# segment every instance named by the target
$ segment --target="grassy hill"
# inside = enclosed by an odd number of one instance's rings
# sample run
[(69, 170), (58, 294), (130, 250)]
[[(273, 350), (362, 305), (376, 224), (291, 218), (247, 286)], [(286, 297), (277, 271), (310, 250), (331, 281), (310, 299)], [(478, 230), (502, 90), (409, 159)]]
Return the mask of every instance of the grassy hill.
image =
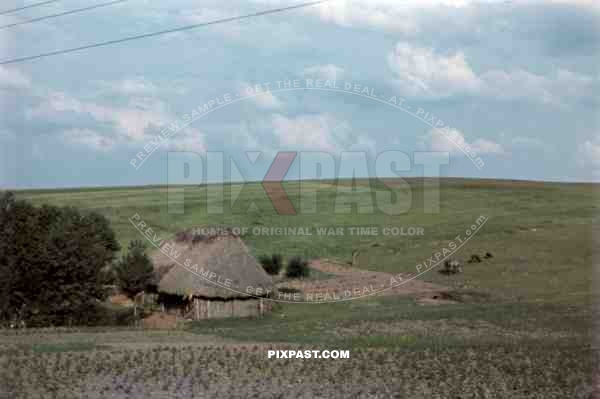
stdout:
[[(440, 181), (440, 213), (428, 214), (423, 212), (424, 194), (431, 186), (428, 180), (408, 179), (413, 202), (408, 212), (395, 216), (387, 215), (377, 207), (376, 193), (390, 190), (377, 181), (360, 180), (355, 183), (356, 197), (361, 204), (373, 203), (373, 213), (343, 213), (335, 212), (337, 187), (346, 187), (353, 182), (341, 180), (331, 187), (325, 182), (302, 182), (306, 187), (316, 189), (318, 208), (316, 214), (278, 215), (260, 183), (246, 183), (232, 207), (229, 194), (240, 189), (234, 185), (224, 185), (224, 214), (208, 215), (208, 203), (217, 200), (206, 186), (185, 189), (185, 212), (181, 214), (168, 213), (167, 187), (114, 188), (74, 190), (25, 191), (19, 195), (37, 204), (71, 205), (100, 212), (110, 219), (123, 247), (131, 240), (143, 238), (128, 219), (136, 214), (162, 238), (170, 237), (178, 231), (213, 224), (246, 227), (250, 230), (244, 238), (256, 254), (280, 253), (285, 256), (299, 255), (332, 258), (351, 263), (353, 251), (358, 251), (357, 266), (366, 269), (393, 273), (406, 271), (414, 273), (416, 265), (426, 260), (466, 230), (482, 215), (489, 219), (473, 238), (454, 255), (465, 260), (472, 254), (492, 253), (494, 257), (490, 262), (466, 267), (462, 275), (449, 279), (434, 272), (425, 273), (421, 278), (462, 288), (489, 291), (500, 297), (520, 300), (576, 303), (589, 301), (592, 245), (598, 186), (590, 184), (572, 184), (448, 178)], [(313, 235), (273, 235), (253, 234), (252, 228), (286, 227), (311, 228)], [(383, 227), (422, 227), (424, 235), (383, 235)], [(288, 182), (283, 185), (296, 209), (300, 209), (299, 182)], [(378, 235), (349, 235), (349, 226), (378, 228)], [(316, 235), (316, 228), (344, 227), (344, 235)], [(246, 212), (254, 201), (260, 212)], [(342, 193), (338, 198), (351, 197)]]
[[(108, 397), (141, 397), (172, 394), (189, 398), (192, 392), (208, 392), (214, 396), (299, 396), (386, 397), (419, 398), (589, 398), (592, 390), (591, 372), (597, 355), (592, 346), (592, 272), (597, 222), (597, 185), (463, 179), (442, 179), (440, 183), (440, 213), (428, 214), (423, 211), (425, 194), (433, 188), (431, 180), (409, 179), (413, 207), (402, 215), (390, 216), (375, 207), (374, 213), (335, 213), (336, 188), (351, 185), (345, 180), (332, 187), (322, 181), (302, 182), (318, 190), (318, 213), (279, 216), (259, 183), (246, 184), (232, 208), (229, 204), (230, 193), (241, 188), (229, 185), (224, 188), (225, 207), (222, 215), (207, 214), (207, 204), (217, 199), (205, 186), (185, 189), (185, 213), (167, 213), (167, 187), (114, 188), (75, 190), (22, 191), (17, 194), (37, 204), (71, 205), (98, 211), (109, 217), (123, 246), (142, 235), (128, 219), (137, 213), (159, 236), (170, 237), (177, 231), (213, 224), (257, 228), (286, 227), (422, 227), (425, 234), (412, 236), (372, 235), (267, 235), (248, 233), (244, 238), (256, 254), (280, 253), (287, 256), (325, 257), (351, 264), (362, 269), (390, 273), (415, 272), (415, 265), (425, 261), (467, 229), (482, 215), (489, 219), (454, 256), (467, 261), (472, 254), (493, 256), (478, 263), (465, 263), (463, 274), (447, 277), (432, 269), (418, 278), (450, 287), (451, 304), (423, 305), (408, 296), (377, 296), (340, 303), (320, 304), (279, 303), (268, 316), (258, 319), (208, 320), (189, 324), (184, 331), (161, 333), (125, 329), (38, 331), (23, 333), (0, 332), (0, 381), (10, 381), (12, 392), (28, 398), (52, 391), (60, 397), (88, 396), (90, 387)], [(304, 360), (267, 362), (266, 349), (351, 349), (351, 358), (346, 361)], [(377, 193), (389, 190), (379, 182), (363, 180), (356, 183), (359, 204), (375, 203)], [(299, 182), (284, 183), (295, 209), (300, 209)], [(246, 212), (253, 201), (261, 213)], [(13, 370), (28, 369), (25, 374)]]

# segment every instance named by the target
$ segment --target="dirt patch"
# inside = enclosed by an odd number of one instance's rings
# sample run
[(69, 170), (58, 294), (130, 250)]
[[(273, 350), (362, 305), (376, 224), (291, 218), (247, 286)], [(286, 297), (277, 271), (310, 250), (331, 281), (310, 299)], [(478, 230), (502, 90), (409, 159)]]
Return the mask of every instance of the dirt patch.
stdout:
[(154, 313), (144, 319), (142, 324), (144, 328), (155, 329), (172, 329), (176, 328), (177, 324), (177, 320), (176, 316), (164, 313)]
[(117, 294), (109, 297), (109, 301), (111, 304), (123, 306), (130, 307), (134, 305), (133, 301), (125, 295), (121, 294)]
[(462, 184), (463, 188), (473, 188), (477, 189), (482, 188), (505, 189), (510, 189), (517, 188), (515, 189), (538, 188), (546, 188), (550, 186), (546, 182), (538, 181), (530, 181), (508, 180), (495, 180), (477, 179), (479, 180), (466, 181)]
[[(389, 273), (369, 271), (355, 268), (328, 260), (312, 260), (310, 267), (321, 272), (335, 275), (335, 277), (324, 280), (289, 280), (276, 284), (278, 288), (294, 289), (299, 290), (305, 294), (328, 294), (334, 296), (343, 297), (346, 291), (354, 292), (358, 289), (362, 292), (366, 286), (372, 292), (382, 290), (376, 295), (400, 295), (424, 297), (431, 297), (448, 290), (444, 287), (439, 285), (418, 280), (407, 281), (413, 277), (412, 273), (391, 274)], [(389, 288), (392, 277), (400, 283), (400, 276), (404, 282)]]

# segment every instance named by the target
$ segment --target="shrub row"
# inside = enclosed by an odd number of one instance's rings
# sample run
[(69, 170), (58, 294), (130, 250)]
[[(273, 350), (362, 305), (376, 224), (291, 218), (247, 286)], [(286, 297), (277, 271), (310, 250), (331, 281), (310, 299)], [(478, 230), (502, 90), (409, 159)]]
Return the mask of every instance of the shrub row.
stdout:
[[(308, 277), (310, 274), (310, 269), (308, 266), (308, 261), (299, 256), (294, 256), (288, 260), (285, 272), (285, 276), (289, 278), (299, 278)], [(263, 255), (259, 257), (259, 261), (266, 272), (270, 275), (279, 275), (283, 267), (282, 257), (278, 254), (269, 255)]]

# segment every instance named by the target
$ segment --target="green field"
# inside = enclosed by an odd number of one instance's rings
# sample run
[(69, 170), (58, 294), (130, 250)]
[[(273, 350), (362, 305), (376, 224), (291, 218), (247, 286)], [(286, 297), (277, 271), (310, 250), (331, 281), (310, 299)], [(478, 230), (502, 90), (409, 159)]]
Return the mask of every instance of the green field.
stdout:
[[(417, 226), (425, 228), (423, 236), (356, 236), (306, 236), (248, 235), (243, 237), (256, 254), (279, 252), (285, 257), (294, 255), (333, 258), (343, 262), (351, 262), (353, 250), (360, 250), (358, 266), (371, 270), (391, 272), (414, 271), (415, 267), (459, 235), (465, 236), (465, 231), (482, 215), (490, 219), (455, 256), (468, 259), (470, 255), (491, 252), (494, 256), (494, 262), (466, 268), (464, 274), (449, 282), (460, 288), (483, 290), (509, 299), (548, 302), (585, 303), (590, 300), (591, 244), (595, 216), (597, 186), (588, 184), (528, 183), (504, 182), (495, 188), (490, 181), (447, 179), (441, 181), (439, 213), (427, 214), (423, 212), (423, 195), (429, 183), (411, 179), (412, 206), (408, 212), (397, 216), (387, 215), (374, 206), (374, 212), (342, 214), (334, 212), (337, 187), (318, 189), (318, 213), (283, 216), (278, 215), (260, 183), (246, 184), (233, 207), (229, 206), (231, 186), (224, 186), (224, 214), (208, 215), (207, 186), (185, 189), (185, 212), (181, 214), (167, 213), (167, 187), (67, 190), (22, 192), (21, 196), (37, 204), (69, 205), (97, 211), (109, 218), (123, 247), (131, 240), (144, 238), (128, 219), (136, 214), (161, 237), (171, 238), (178, 231), (206, 225), (224, 225), (246, 227), (314, 227), (365, 226), (372, 227)], [(375, 192), (387, 190), (382, 184), (366, 181), (357, 181), (357, 201), (367, 205), (367, 196), (376, 205)], [(296, 209), (300, 209), (299, 184), (290, 182), (284, 185)], [(434, 272), (423, 275), (424, 279), (448, 284), (448, 279)], [(252, 202), (256, 204), (261, 213), (246, 213)], [(365, 189), (370, 183), (373, 189), (372, 193)], [(313, 186), (322, 186), (317, 182), (309, 182)]]
[[(81, 397), (91, 385), (97, 397), (145, 397), (170, 393), (180, 397), (197, 397), (199, 391), (222, 397), (332, 397), (471, 398), (588, 398), (591, 391), (591, 373), (594, 356), (591, 342), (593, 238), (596, 234), (597, 185), (454, 179), (441, 180), (439, 213), (428, 214), (423, 211), (424, 195), (431, 187), (431, 181), (409, 180), (413, 206), (405, 214), (390, 216), (375, 208), (374, 213), (335, 213), (336, 186), (327, 188), (323, 182), (302, 183), (319, 190), (317, 213), (279, 216), (259, 183), (246, 184), (231, 210), (229, 204), (231, 186), (224, 186), (224, 214), (208, 215), (207, 203), (218, 199), (204, 187), (185, 189), (185, 213), (168, 214), (166, 187), (30, 191), (17, 193), (35, 204), (69, 205), (97, 211), (109, 217), (123, 247), (131, 240), (143, 238), (128, 219), (136, 214), (165, 239), (182, 230), (212, 224), (246, 227), (423, 227), (423, 236), (284, 236), (246, 234), (244, 238), (255, 255), (275, 253), (334, 259), (349, 264), (357, 250), (356, 268), (393, 273), (410, 272), (474, 223), (481, 214), (489, 220), (454, 256), (465, 261), (473, 254), (494, 256), (480, 263), (465, 263), (463, 274), (447, 277), (432, 269), (418, 278), (450, 287), (453, 304), (418, 305), (412, 297), (382, 296), (331, 304), (281, 303), (265, 318), (195, 322), (176, 332), (151, 332), (123, 329), (94, 329), (0, 333), (0, 380), (11, 381), (11, 392), (33, 398), (35, 393), (55, 393), (56, 397)], [(303, 360), (267, 360), (266, 347), (296, 347), (352, 350), (350, 361)], [(361, 206), (376, 201), (376, 191), (386, 192), (383, 184), (365, 180), (356, 182), (356, 197)], [(284, 186), (296, 209), (300, 209), (299, 183), (287, 182)], [(253, 201), (261, 212), (246, 212)], [(350, 181), (339, 181), (338, 186), (349, 186)]]

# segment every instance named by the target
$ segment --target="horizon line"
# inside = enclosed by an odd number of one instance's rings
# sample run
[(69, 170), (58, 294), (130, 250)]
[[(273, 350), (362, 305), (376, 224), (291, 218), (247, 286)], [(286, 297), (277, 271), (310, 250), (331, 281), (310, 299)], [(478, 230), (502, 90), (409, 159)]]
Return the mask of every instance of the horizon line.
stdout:
[[(506, 178), (451, 176), (438, 177), (434, 176), (391, 176), (389, 177), (370, 177), (352, 178), (348, 177), (336, 178), (311, 178), (303, 179), (297, 178), (280, 180), (279, 183), (290, 183), (304, 181), (331, 181), (336, 182), (342, 180), (354, 180), (358, 181), (365, 180), (388, 180), (392, 179), (421, 180), (438, 178), (440, 180), (450, 180), (452, 179), (492, 181), (540, 183), (561, 184), (581, 184), (596, 185), (600, 183), (596, 181), (587, 181), (583, 180), (575, 181), (551, 180), (520, 178)], [(151, 183), (140, 185), (103, 185), (52, 187), (43, 187), (9, 188), (0, 187), (0, 191), (12, 191), (17, 192), (32, 191), (85, 190), (103, 189), (150, 188), (157, 188), (168, 187), (169, 183)], [(227, 185), (244, 184), (260, 184), (264, 182), (274, 182), (270, 180), (253, 180), (249, 181), (209, 182), (198, 184), (175, 184), (171, 186), (184, 187), (195, 187), (199, 188), (205, 186), (219, 184)]]

